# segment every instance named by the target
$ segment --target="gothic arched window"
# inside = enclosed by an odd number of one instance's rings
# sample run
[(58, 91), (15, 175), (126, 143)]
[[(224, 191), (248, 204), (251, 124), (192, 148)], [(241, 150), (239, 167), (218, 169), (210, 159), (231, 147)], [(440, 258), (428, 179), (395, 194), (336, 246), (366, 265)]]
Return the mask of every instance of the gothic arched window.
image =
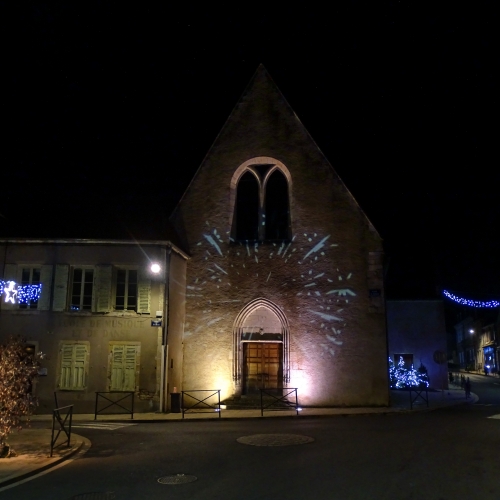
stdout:
[(236, 195), (232, 231), (232, 237), (234, 241), (287, 241), (291, 238), (290, 215), (289, 183), (282, 170), (274, 164), (258, 164), (245, 165), (243, 173), (235, 182), (236, 186)]
[(286, 178), (280, 170), (276, 169), (271, 174), (267, 180), (265, 187), (265, 240), (284, 240), (289, 239), (289, 207), (288, 184)]
[(237, 189), (236, 206), (236, 239), (240, 241), (243, 240), (253, 241), (258, 240), (259, 230), (258, 232), (259, 218), (259, 183), (253, 173), (247, 171), (239, 180)]

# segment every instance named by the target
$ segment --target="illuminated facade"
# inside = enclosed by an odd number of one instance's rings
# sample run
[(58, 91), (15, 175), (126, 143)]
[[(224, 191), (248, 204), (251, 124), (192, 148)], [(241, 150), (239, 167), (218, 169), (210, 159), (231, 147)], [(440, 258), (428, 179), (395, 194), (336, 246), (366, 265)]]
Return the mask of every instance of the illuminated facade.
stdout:
[[(382, 265), (383, 255), (381, 238), (265, 71), (260, 67), (222, 130), (171, 217), (179, 238), (177, 246), (168, 241), (32, 240), (0, 240), (1, 279), (0, 334), (3, 339), (10, 334), (23, 334), (36, 349), (45, 353), (44, 375), (34, 389), (42, 401), (42, 411), (51, 411), (54, 390), (61, 404), (75, 404), (75, 412), (92, 412), (96, 391), (133, 391), (139, 396), (136, 411), (166, 409), (172, 389), (220, 389), (224, 398), (250, 396), (261, 388), (296, 387), (301, 405), (332, 406), (384, 406), (389, 404), (386, 324)], [(153, 276), (149, 270), (152, 262), (159, 263), (164, 272)]]
[[(167, 355), (162, 328), (165, 324), (173, 337), (168, 353), (172, 366), (182, 367), (182, 347), (175, 339), (181, 339), (184, 315), (185, 274), (186, 254), (167, 241), (78, 240), (18, 239), (0, 239), (0, 342), (12, 335), (23, 335), (33, 351), (44, 353), (41, 375), (36, 381), (33, 391), (40, 401), (39, 413), (53, 412), (55, 391), (60, 406), (72, 404), (76, 413), (94, 413), (95, 392), (130, 391), (135, 393), (135, 411), (157, 410), (161, 400), (160, 395), (168, 375), (174, 384), (178, 384), (172, 369), (162, 360)], [(160, 266), (152, 269), (152, 263)]]
[(298, 387), (301, 405), (388, 405), (387, 347), (382, 270), (382, 243), (378, 234), (264, 69), (260, 67), (223, 128), (172, 216), (172, 220), (191, 257), (187, 267), (186, 318), (183, 340), (183, 389), (221, 389), (223, 398), (250, 394), (260, 387)]

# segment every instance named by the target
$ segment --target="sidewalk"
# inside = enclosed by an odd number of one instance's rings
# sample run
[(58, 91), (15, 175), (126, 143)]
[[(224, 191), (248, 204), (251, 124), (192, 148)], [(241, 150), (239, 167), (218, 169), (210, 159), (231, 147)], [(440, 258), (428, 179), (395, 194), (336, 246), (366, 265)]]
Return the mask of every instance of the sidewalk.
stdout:
[[(63, 465), (67, 460), (79, 458), (91, 447), (90, 441), (85, 437), (72, 433), (71, 448), (60, 447), (55, 449), (53, 458), (49, 457), (50, 451), (51, 429), (32, 429), (26, 428), (19, 432), (15, 431), (9, 438), (9, 443), (17, 453), (17, 457), (0, 460), (0, 491), (16, 485), (18, 482), (28, 480), (45, 473), (55, 467)], [(324, 417), (377, 414), (382, 415), (421, 411), (427, 411), (459, 404), (477, 402), (478, 398), (474, 393), (467, 401), (463, 390), (451, 389), (437, 392), (428, 392), (429, 407), (421, 398), (414, 401), (413, 410), (410, 410), (410, 394), (406, 391), (391, 391), (391, 406), (374, 408), (303, 408), (298, 417)], [(139, 413), (134, 415), (134, 419), (130, 419), (130, 415), (98, 415), (97, 421), (121, 421), (137, 423), (153, 422), (182, 421), (182, 413)], [(240, 419), (261, 418), (261, 410), (227, 410), (221, 409), (220, 419)], [(214, 411), (198, 413), (186, 413), (185, 420), (213, 420), (219, 418), (219, 413)], [(264, 411), (264, 418), (273, 417), (296, 417), (296, 411)], [(94, 414), (73, 414), (73, 422), (94, 422)], [(51, 422), (52, 414), (36, 415), (31, 417), (31, 422)], [(412, 391), (413, 398), (417, 395)], [(63, 440), (62, 434), (59, 439)]]
[[(70, 447), (63, 445), (54, 449), (52, 458), (50, 454), (51, 429), (36, 429), (24, 428), (20, 431), (15, 431), (8, 437), (8, 443), (18, 456), (0, 459), (0, 492), (27, 480), (32, 479), (37, 475), (46, 473), (50, 470), (84, 454), (91, 447), (91, 442), (85, 437), (72, 433)], [(56, 445), (64, 441), (62, 432)]]

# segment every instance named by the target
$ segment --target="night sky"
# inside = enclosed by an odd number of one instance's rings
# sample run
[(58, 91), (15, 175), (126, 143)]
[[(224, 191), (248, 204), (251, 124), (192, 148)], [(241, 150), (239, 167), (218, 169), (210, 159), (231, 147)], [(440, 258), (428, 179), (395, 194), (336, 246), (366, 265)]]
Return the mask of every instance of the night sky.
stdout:
[(75, 2), (32, 3), (0, 2), (2, 101), (0, 237), (157, 237), (166, 221), (259, 64), (263, 63), (300, 119), (385, 240), (388, 263), (388, 292), (393, 297), (431, 297), (438, 286), (475, 299), (500, 298), (500, 245), (498, 131), (499, 18), (493, 2), (473, 2), (462, 11), (457, 3), (450, 10), (424, 9), (414, 2), (349, 2), (327, 9), (272, 9), (246, 4), (227, 10), (207, 8), (177, 11), (150, 2), (136, 2), (131, 8), (123, 2)]

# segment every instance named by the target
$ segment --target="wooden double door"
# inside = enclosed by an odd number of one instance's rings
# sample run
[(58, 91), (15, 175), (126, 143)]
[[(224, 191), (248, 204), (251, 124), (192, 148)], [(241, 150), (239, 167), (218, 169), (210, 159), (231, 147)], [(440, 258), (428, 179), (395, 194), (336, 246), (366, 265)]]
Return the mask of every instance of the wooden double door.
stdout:
[(257, 393), (261, 389), (282, 387), (283, 379), (283, 344), (271, 342), (245, 342), (243, 345), (243, 394)]

